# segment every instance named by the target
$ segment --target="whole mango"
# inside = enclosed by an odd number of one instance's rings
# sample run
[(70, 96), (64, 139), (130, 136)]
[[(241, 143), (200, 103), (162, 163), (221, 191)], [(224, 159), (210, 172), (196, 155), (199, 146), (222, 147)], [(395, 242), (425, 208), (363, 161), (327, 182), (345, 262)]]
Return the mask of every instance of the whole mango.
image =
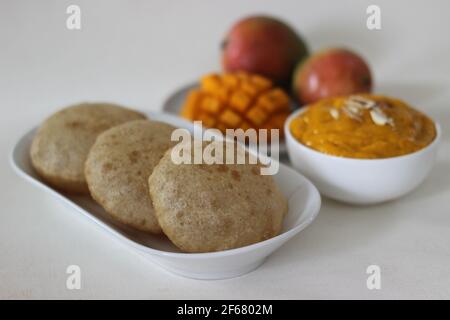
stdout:
[(368, 65), (361, 56), (347, 49), (335, 48), (321, 51), (300, 62), (296, 68), (293, 78), (293, 91), (300, 105), (309, 104), (321, 99), (336, 96), (353, 94), (358, 93), (369, 93), (372, 89), (372, 76)]
[(224, 71), (229, 72), (242, 71), (259, 74), (269, 78), (279, 85), (285, 87), (289, 87), (293, 71), (297, 62), (307, 56), (308, 52), (307, 46), (300, 36), (289, 26), (285, 23), (275, 18), (266, 16), (250, 16), (239, 21), (233, 26), (226, 36), (222, 46), (222, 63)]

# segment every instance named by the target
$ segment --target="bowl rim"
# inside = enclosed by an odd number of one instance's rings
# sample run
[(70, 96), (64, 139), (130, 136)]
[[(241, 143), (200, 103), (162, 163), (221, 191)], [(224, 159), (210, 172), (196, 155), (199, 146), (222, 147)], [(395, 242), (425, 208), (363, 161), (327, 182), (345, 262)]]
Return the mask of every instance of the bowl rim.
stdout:
[[(365, 163), (380, 163), (390, 161), (400, 161), (419, 156), (419, 155), (427, 152), (431, 149), (435, 148), (439, 143), (441, 139), (442, 132), (440, 124), (431, 117), (422, 111), (420, 111), (432, 120), (436, 130), (436, 135), (432, 142), (423, 148), (407, 154), (396, 156), (384, 158), (354, 158), (338, 156), (325, 153), (316, 150), (309, 147), (302, 143), (296, 138), (292, 134), (290, 128), (290, 124), (292, 120), (302, 113), (306, 111), (311, 105), (305, 105), (296, 110), (289, 115), (285, 122), (284, 127), (285, 136), (287, 141), (294, 141), (294, 145), (299, 148), (320, 157), (326, 158), (333, 159), (337, 161), (354, 162)], [(290, 152), (291, 145), (287, 143), (288, 152)]]

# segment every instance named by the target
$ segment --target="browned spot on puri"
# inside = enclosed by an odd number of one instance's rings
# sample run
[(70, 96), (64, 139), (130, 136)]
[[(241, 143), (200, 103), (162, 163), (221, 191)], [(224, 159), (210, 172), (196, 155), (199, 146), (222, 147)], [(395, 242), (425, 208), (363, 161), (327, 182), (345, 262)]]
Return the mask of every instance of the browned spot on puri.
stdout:
[(113, 168), (112, 164), (108, 162), (109, 163), (105, 163), (102, 167), (102, 173), (106, 173), (112, 170)]
[(184, 219), (184, 212), (177, 212), (175, 216), (177, 220), (181, 220)]
[(136, 163), (138, 159), (139, 155), (139, 152), (135, 150), (133, 151), (132, 152), (128, 154), (128, 157), (131, 163)]
[(256, 166), (252, 167), (251, 172), (255, 175), (259, 175), (259, 167), (254, 167)]
[(217, 199), (213, 199), (210, 203), (210, 206), (212, 210), (216, 210), (220, 207), (220, 203)]
[(232, 170), (231, 173), (233, 179), (237, 181), (240, 181), (240, 175), (238, 171), (234, 170)]
[(217, 171), (222, 172), (226, 172), (228, 171), (228, 167), (226, 165), (222, 164), (217, 166)]
[(67, 126), (71, 128), (78, 128), (82, 126), (82, 123), (79, 121), (73, 120), (75, 121), (71, 121), (67, 122)]
[(272, 190), (270, 189), (266, 189), (266, 193), (267, 195), (271, 195), (272, 194)]

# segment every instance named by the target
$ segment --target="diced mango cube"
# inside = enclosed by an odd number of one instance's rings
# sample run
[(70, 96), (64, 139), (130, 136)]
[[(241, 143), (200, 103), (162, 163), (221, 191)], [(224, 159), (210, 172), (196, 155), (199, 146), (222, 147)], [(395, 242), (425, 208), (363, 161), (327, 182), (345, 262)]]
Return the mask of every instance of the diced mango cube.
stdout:
[(272, 88), (272, 81), (264, 77), (257, 75), (252, 75), (250, 79), (251, 79), (252, 84), (253, 84), (258, 87), (260, 91), (263, 91), (269, 89), (271, 86)]
[(285, 110), (289, 110), (289, 98), (286, 93), (279, 89), (274, 89), (267, 92), (260, 96), (257, 103), (268, 112), (272, 113), (276, 111)]
[(202, 125), (206, 127), (213, 128), (216, 123), (216, 122), (215, 118), (205, 113), (203, 113), (198, 115), (198, 119), (196, 120), (202, 121)]
[(203, 77), (202, 76), (201, 83), (201, 87), (204, 91), (212, 93), (216, 92), (220, 87), (221, 89), (221, 82), (220, 77), (216, 74), (210, 74)]
[(229, 102), (228, 101), (230, 90), (226, 87), (223, 86), (219, 88), (214, 92), (212, 94), (220, 100), (221, 102), (225, 103)]
[(221, 115), (220, 117), (220, 121), (231, 128), (236, 128), (239, 124), (241, 121), (241, 117), (236, 113), (231, 110), (225, 110)]
[(230, 89), (236, 89), (239, 85), (239, 81), (238, 77), (231, 73), (226, 74), (222, 75), (222, 81), (225, 86)]
[(251, 97), (255, 97), (258, 93), (260, 91), (258, 87), (249, 82), (244, 82), (241, 86), (241, 90), (247, 94)]
[(236, 110), (241, 112), (245, 112), (248, 108), (250, 106), (251, 98), (249, 95), (242, 91), (236, 91), (236, 92), (232, 94), (231, 98), (229, 103), (231, 108), (236, 109)]
[(220, 110), (222, 106), (221, 101), (217, 98), (209, 96), (205, 96), (202, 101), (201, 104), (202, 109), (207, 112), (212, 113), (218, 113)]
[(252, 121), (255, 124), (259, 126), (263, 124), (267, 119), (268, 116), (267, 113), (260, 108), (255, 107), (251, 109), (250, 109), (246, 115), (248, 119)]

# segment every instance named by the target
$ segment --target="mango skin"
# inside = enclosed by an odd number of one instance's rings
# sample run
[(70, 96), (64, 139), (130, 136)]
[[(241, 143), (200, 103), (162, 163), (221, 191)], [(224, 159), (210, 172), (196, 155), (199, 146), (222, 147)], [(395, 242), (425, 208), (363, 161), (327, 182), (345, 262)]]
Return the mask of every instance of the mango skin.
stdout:
[(332, 48), (321, 51), (298, 63), (293, 76), (292, 85), (292, 89), (297, 100), (300, 105), (310, 104), (324, 98), (361, 93), (369, 93), (372, 91), (373, 79), (370, 69), (368, 65), (361, 56), (348, 49), (340, 48)]
[(222, 65), (225, 72), (245, 71), (251, 73), (255, 73), (269, 78), (277, 84), (286, 88), (290, 88), (290, 83), (294, 69), (298, 61), (305, 58), (308, 54), (308, 48), (302, 38), (289, 26), (280, 20), (267, 16), (250, 16), (239, 21), (231, 28), (222, 44)]

